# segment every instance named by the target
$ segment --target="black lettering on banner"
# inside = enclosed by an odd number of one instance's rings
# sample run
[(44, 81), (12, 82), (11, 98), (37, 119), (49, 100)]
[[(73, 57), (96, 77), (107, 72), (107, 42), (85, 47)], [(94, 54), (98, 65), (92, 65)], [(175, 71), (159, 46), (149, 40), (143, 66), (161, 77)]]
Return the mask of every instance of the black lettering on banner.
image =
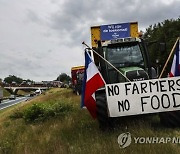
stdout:
[[(155, 110), (159, 109), (160, 105), (160, 101), (158, 97), (155, 95), (153, 95), (151, 99), (151, 107)], [(157, 103), (157, 107), (154, 107), (155, 98), (157, 101), (156, 100)]]
[(136, 95), (137, 94), (139, 94), (138, 85), (137, 87), (136, 83), (133, 84), (133, 89), (132, 94), (134, 94), (136, 90)]
[[(161, 97), (161, 99), (162, 107), (166, 109), (170, 107), (170, 100), (168, 95), (167, 94), (163, 94)], [(165, 98), (164, 97), (168, 98), (167, 99), (168, 105), (166, 106), (164, 106)]]
[(118, 101), (118, 107), (120, 113), (122, 108), (123, 113), (126, 109), (127, 112), (130, 108), (130, 104), (128, 100), (126, 99), (123, 101)]
[(110, 86), (112, 87), (108, 86), (107, 85), (108, 91), (108, 96), (112, 96), (110, 95), (114, 96), (113, 87), (113, 85)]
[(161, 92), (166, 92), (167, 91), (166, 87), (164, 90), (164, 86), (165, 87), (163, 83), (167, 82), (165, 81), (167, 80), (161, 80), (159, 81), (160, 85), (160, 88)]
[(176, 83), (179, 87), (179, 88), (176, 89), (179, 90), (180, 90), (180, 83), (179, 84), (180, 80), (179, 78), (176, 82)]
[(145, 100), (143, 99), (150, 98), (150, 96), (143, 96), (145, 97), (141, 97), (141, 102), (142, 112), (144, 112), (144, 104), (146, 104), (148, 103), (143, 101)]
[(128, 92), (126, 91), (130, 90), (130, 88), (126, 87), (132, 84), (130, 83), (126, 83), (125, 85), (126, 95), (128, 95)]
[(168, 80), (168, 83), (169, 91), (175, 91), (174, 87), (175, 83), (175, 81), (173, 80)]
[(146, 89), (147, 87), (147, 83), (146, 82), (142, 82), (141, 85), (141, 93), (147, 93)]
[(149, 82), (150, 92), (152, 92), (152, 86), (156, 86), (156, 91), (159, 92), (159, 90), (158, 81), (155, 81), (154, 83), (150, 81)]
[(113, 86), (112, 84), (110, 88), (110, 86), (107, 86), (108, 90), (108, 96), (120, 95), (119, 94), (119, 87), (116, 85)]
[(176, 105), (178, 104), (176, 104), (180, 99), (177, 100), (175, 96), (178, 95), (180, 96), (180, 94), (178, 93), (174, 93), (172, 94), (173, 98), (174, 106), (172, 107), (180, 107), (180, 104)]
[(119, 88), (116, 84), (114, 87), (114, 91), (115, 95), (119, 95)]

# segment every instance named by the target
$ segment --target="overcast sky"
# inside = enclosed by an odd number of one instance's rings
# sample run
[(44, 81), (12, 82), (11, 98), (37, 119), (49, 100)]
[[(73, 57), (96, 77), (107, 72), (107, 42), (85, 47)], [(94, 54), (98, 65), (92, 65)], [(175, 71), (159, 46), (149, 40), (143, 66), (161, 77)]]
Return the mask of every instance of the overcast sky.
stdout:
[(139, 30), (145, 30), (148, 26), (171, 18), (176, 19), (180, 16), (180, 0), (147, 0), (149, 1), (141, 0), (0, 0), (0, 78), (5, 79), (3, 78), (11, 75), (15, 75), (24, 79), (29, 79), (37, 81), (48, 80), (55, 80), (60, 73), (66, 73), (70, 75), (71, 67), (85, 64), (84, 63), (82, 40), (89, 44), (90, 44), (90, 26), (97, 25), (115, 23), (121, 23), (134, 21), (138, 21), (139, 25)]

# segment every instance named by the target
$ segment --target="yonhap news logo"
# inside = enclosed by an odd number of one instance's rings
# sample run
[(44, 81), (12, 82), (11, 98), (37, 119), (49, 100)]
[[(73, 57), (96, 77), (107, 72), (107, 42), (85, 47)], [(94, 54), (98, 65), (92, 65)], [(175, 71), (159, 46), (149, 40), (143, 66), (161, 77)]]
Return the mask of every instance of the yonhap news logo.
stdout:
[(132, 137), (131, 133), (127, 132), (125, 133), (123, 133), (118, 136), (118, 141), (117, 139), (120, 148), (125, 148), (129, 146), (130, 146), (131, 143), (140, 144), (169, 144), (167, 143), (176, 144), (180, 144), (180, 136), (178, 137), (154, 137), (156, 136), (152, 137), (141, 137), (143, 136), (136, 137)]
[(132, 139), (131, 138), (131, 134), (128, 132), (124, 133), (123, 133), (118, 136), (118, 143), (120, 148), (125, 148), (131, 144)]

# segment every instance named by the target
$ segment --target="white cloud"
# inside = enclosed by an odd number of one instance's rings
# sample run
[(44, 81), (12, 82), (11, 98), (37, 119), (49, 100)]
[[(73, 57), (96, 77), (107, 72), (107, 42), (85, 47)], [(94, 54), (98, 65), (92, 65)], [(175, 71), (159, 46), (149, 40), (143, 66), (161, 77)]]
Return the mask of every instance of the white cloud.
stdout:
[(23, 78), (27, 79), (27, 78), (40, 81), (43, 80), (54, 80), (59, 74), (64, 72), (70, 74), (70, 70), (72, 66), (82, 65), (84, 63), (83, 56), (83, 51), (82, 40), (90, 44), (90, 26), (103, 24), (127, 22), (134, 21), (138, 21), (140, 29), (146, 29), (149, 25), (166, 20), (164, 19), (178, 18), (180, 14), (179, 10), (180, 6), (179, 0), (154, 0), (150, 1), (136, 0), (115, 0), (111, 1), (107, 0), (78, 0), (74, 1), (70, 0), (26, 0), (13, 0), (9, 1), (5, 0), (0, 0), (0, 18), (1, 22), (0, 27), (0, 34), (1, 38), (0, 43), (0, 78), (3, 78), (9, 75), (17, 75)]

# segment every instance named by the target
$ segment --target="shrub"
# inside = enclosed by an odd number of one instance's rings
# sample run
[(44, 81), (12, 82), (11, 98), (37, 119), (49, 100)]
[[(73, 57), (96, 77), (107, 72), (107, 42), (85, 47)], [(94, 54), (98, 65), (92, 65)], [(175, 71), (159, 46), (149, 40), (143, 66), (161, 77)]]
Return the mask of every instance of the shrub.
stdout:
[(55, 116), (60, 115), (65, 115), (70, 111), (72, 111), (72, 106), (68, 104), (62, 103), (56, 103), (52, 106)]
[(38, 104), (33, 104), (31, 107), (27, 108), (24, 112), (23, 117), (26, 122), (34, 122), (39, 120), (37, 119), (41, 120), (40, 119), (42, 120), (44, 112), (44, 108)]
[(41, 122), (46, 120), (52, 117), (59, 116), (64, 117), (62, 116), (66, 116), (71, 110), (72, 112), (72, 106), (68, 104), (57, 102), (59, 103), (51, 104), (34, 104), (30, 107), (26, 109), (23, 113), (23, 119), (27, 122)]

